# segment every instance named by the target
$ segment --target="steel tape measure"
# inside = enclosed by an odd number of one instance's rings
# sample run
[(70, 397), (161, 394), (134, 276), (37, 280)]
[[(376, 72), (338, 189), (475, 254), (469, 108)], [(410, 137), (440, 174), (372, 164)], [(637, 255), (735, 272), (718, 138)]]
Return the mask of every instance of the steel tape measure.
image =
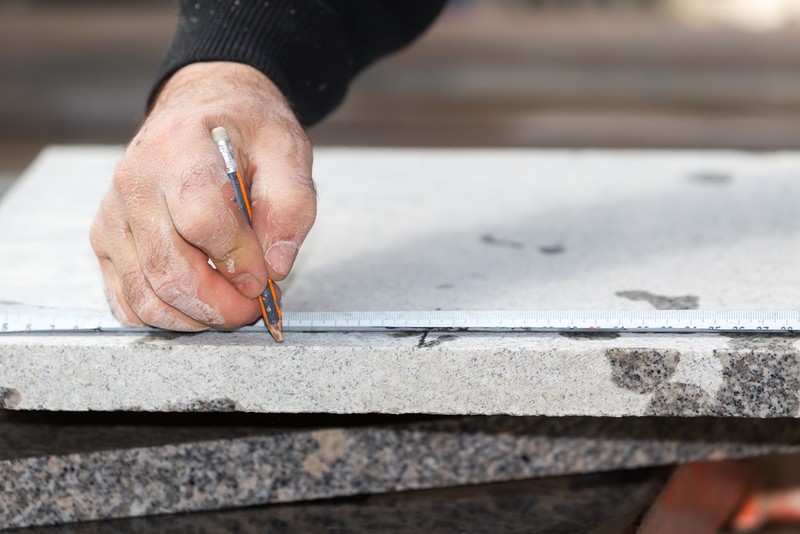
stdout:
[[(800, 310), (555, 310), (477, 311), (438, 310), (434, 311), (288, 312), (283, 314), (283, 331), (292, 332), (379, 331), (392, 330), (532, 331), (606, 331), (657, 332), (729, 332), (800, 331)], [(11, 333), (78, 332), (151, 332), (155, 329), (122, 327), (109, 311), (103, 310), (43, 307), (15, 304), (0, 304), (0, 332)], [(239, 331), (266, 332), (264, 326), (249, 326)]]

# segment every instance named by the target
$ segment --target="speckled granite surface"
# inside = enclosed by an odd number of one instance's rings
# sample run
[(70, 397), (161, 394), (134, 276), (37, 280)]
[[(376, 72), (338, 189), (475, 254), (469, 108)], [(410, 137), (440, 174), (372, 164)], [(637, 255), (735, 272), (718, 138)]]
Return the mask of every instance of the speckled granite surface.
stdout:
[[(91, 424), (47, 424), (42, 420), (27, 422), (7, 415), (0, 432), (0, 526), (42, 525), (94, 519), (148, 515), (418, 489), (675, 464), (701, 459), (719, 459), (799, 450), (800, 422), (793, 420), (642, 418), (638, 419), (493, 417), (449, 418), (375, 426), (345, 426), (310, 429), (280, 427), (285, 420), (251, 419), (249, 425), (210, 424), (197, 428), (174, 423), (125, 425)], [(171, 427), (176, 427), (175, 439), (167, 440)]]
[[(796, 275), (800, 262), (800, 155), (717, 152), (402, 150), (329, 149), (316, 152), (314, 172), (320, 195), (319, 216), (291, 277), (283, 286), (286, 311), (332, 310), (652, 308), (797, 308), (800, 298)], [(0, 336), (0, 405), (8, 409), (286, 412), (562, 415), (718, 415), (752, 417), (800, 416), (800, 359), (796, 337), (733, 337), (710, 334), (601, 336), (435, 333), (398, 338), (388, 334), (293, 334), (279, 347), (262, 334), (75, 336)], [(101, 278), (87, 239), (88, 228), (121, 150), (111, 147), (59, 147), (46, 150), (0, 203), (0, 249), (16, 260), (0, 267), (0, 300), (55, 306), (105, 307)]]
[(226, 511), (92, 522), (80, 524), (33, 528), (25, 532), (32, 534), (115, 534), (133, 532), (186, 532), (208, 534), (287, 532), (318, 533), (449, 533), (480, 534), (515, 533), (538, 534), (619, 534), (636, 528), (640, 515), (664, 486), (668, 470), (642, 470), (551, 478), (433, 490), (427, 490), (284, 505), (276, 505)]
[(236, 411), (275, 413), (396, 413), (629, 416), (653, 415), (767, 417), (800, 417), (800, 357), (797, 334), (744, 335), (706, 334), (542, 334), (431, 333), (424, 336), (390, 333), (293, 334), (282, 346), (255, 332), (224, 333), (212, 332), (191, 335), (162, 334), (0, 336), (0, 405), (8, 409), (29, 410)]
[[(796, 336), (483, 334), (433, 333), (423, 337), (385, 334), (293, 334), (279, 347), (262, 335), (242, 333), (0, 336), (0, 407), (10, 410), (93, 410), (487, 414), (628, 416), (661, 415), (760, 417), (773, 420), (640, 418), (622, 419), (501, 417), (434, 420), (376, 427), (321, 426), (190, 427), (33, 425), (6, 417), (0, 427), (0, 525), (27, 525), (187, 511), (646, 466), (794, 450), (800, 434), (794, 418), (800, 416), (800, 357)], [(320, 195), (319, 216), (290, 279), (283, 286), (286, 311), (337, 310), (636, 308), (795, 308), (800, 300), (796, 275), (800, 262), (800, 155), (713, 152), (330, 150), (317, 151), (314, 172)], [(71, 307), (105, 307), (100, 274), (85, 236), (120, 153), (118, 147), (48, 149), (0, 203), (0, 250), (15, 259), (0, 270), (0, 300)]]

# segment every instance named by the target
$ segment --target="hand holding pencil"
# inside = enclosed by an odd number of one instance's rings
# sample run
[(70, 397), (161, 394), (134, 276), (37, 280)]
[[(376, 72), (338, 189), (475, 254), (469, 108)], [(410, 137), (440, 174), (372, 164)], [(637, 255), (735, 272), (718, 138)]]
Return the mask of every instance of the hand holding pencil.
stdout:
[[(217, 144), (224, 161), (227, 173), (234, 190), (234, 194), (237, 204), (245, 215), (249, 225), (252, 226), (252, 210), (245, 184), (236, 159), (235, 152), (227, 132), (224, 127), (217, 127), (211, 130), (212, 137)], [(283, 342), (281, 311), (278, 304), (278, 297), (276, 287), (272, 280), (268, 278), (267, 285), (262, 294), (257, 297), (265, 325), (276, 342)]]
[[(296, 254), (315, 219), (316, 199), (311, 176), (311, 148), (285, 99), (271, 82), (255, 69), (235, 63), (195, 63), (178, 71), (162, 88), (149, 116), (128, 147), (93, 225), (91, 239), (102, 269), (111, 308), (124, 324), (153, 326), (172, 330), (195, 331), (207, 328), (235, 328), (254, 322), (263, 313), (258, 299), (272, 281), (280, 281), (289, 273)], [(244, 191), (250, 193), (252, 228), (235, 200), (234, 189), (210, 129), (225, 124), (239, 156)], [(218, 268), (208, 266), (209, 257)]]

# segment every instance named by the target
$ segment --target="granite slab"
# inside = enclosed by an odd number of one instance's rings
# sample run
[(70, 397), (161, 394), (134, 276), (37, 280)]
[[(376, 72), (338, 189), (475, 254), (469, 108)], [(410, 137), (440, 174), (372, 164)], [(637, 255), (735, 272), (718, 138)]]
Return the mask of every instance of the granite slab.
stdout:
[(0, 405), (6, 409), (172, 411), (235, 411), (277, 413), (391, 413), (632, 416), (645, 415), (797, 417), (799, 408), (800, 360), (794, 335), (732, 337), (728, 336), (640, 334), (573, 336), (554, 334), (518, 334), (441, 333), (421, 334), (294, 334), (281, 346), (259, 333), (204, 333), (193, 335), (160, 334), (0, 336)]
[[(54, 524), (301, 501), (390, 492), (670, 465), (700, 460), (736, 458), (797, 451), (800, 440), (800, 422), (793, 419), (680, 418), (488, 417), (360, 419), (324, 416), (277, 416), (260, 414), (139, 414), (124, 419), (117, 415), (5, 412), (0, 420), (0, 528)], [(180, 518), (167, 522), (175, 526), (183, 524)]]
[(619, 472), (558, 477), (452, 488), (423, 490), (312, 502), (252, 507), (244, 509), (99, 521), (27, 529), (25, 534), (117, 534), (125, 532), (185, 532), (209, 534), (260, 534), (264, 532), (345, 532), (355, 534), (424, 532), (431, 533), (496, 534), (501, 525), (503, 532), (524, 532), (530, 534), (573, 534), (577, 532), (597, 534), (618, 534), (622, 532), (636, 532), (643, 514), (666, 484), (666, 475), (671, 469), (642, 469)]
[[(314, 172), (319, 192), (319, 218), (283, 291), (286, 311), (355, 310), (665, 308), (794, 308), (800, 300), (795, 274), (800, 266), (800, 155), (793, 153), (753, 154), (726, 152), (327, 149), (317, 151)], [(185, 334), (0, 335), (0, 401), (7, 410), (235, 410), (259, 412), (406, 413), (621, 416), (662, 415), (773, 417), (799, 416), (800, 358), (794, 335), (612, 334), (599, 335), (439, 333), (292, 333), (279, 347), (257, 332)], [(85, 235), (121, 152), (115, 147), (61, 147), (46, 150), (0, 203), (0, 248), (9, 259), (0, 268), (0, 300), (52, 306), (104, 308), (101, 278)]]

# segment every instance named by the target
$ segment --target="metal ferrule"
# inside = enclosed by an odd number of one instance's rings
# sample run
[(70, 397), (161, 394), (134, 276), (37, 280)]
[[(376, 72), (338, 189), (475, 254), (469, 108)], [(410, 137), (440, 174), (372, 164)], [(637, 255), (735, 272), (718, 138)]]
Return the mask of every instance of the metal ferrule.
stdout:
[(223, 157), (227, 173), (234, 173), (238, 171), (238, 165), (235, 157), (233, 148), (229, 138), (226, 137), (217, 141), (217, 144)]

